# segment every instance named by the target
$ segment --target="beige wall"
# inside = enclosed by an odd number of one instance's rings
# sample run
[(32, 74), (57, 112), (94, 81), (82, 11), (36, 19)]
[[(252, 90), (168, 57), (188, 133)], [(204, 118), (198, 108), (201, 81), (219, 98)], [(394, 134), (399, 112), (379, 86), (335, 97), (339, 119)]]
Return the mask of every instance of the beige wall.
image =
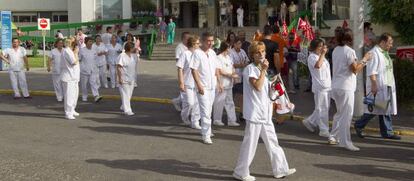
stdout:
[(0, 0), (0, 10), (21, 11), (37, 11), (35, 12), (42, 11), (67, 11), (68, 7), (68, 1), (73, 1), (71, 0)]

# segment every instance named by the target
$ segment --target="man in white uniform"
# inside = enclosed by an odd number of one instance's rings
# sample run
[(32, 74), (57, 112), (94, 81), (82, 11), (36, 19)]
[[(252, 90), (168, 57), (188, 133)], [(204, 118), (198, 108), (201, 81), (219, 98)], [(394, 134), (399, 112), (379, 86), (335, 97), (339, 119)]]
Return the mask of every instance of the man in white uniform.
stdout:
[(108, 53), (107, 46), (102, 43), (102, 40), (100, 35), (96, 35), (95, 40), (96, 38), (96, 42), (97, 43), (93, 44), (92, 49), (94, 49), (97, 55), (96, 58), (96, 65), (98, 69), (99, 79), (98, 77), (98, 82), (99, 88), (102, 84), (104, 87), (104, 88), (108, 88), (108, 83), (106, 74), (107, 66), (106, 60), (106, 56)]
[(242, 5), (240, 5), (240, 6), (236, 11), (237, 15), (237, 19), (238, 27), (243, 27), (244, 25), (243, 26), (244, 11), (242, 7)]
[(117, 43), (117, 36), (115, 35), (113, 35), (111, 41), (111, 43), (106, 47), (108, 48), (107, 63), (109, 66), (109, 71), (111, 84), (111, 88), (115, 88), (116, 84), (116, 63), (120, 54), (120, 52), (121, 54), (123, 49), (121, 45), (122, 44)]
[[(177, 62), (181, 55), (181, 54), (187, 50), (188, 50), (187, 46), (186, 46), (189, 36), (190, 38), (190, 33), (188, 32), (183, 32), (181, 36), (182, 40), (182, 42), (178, 44), (175, 50), (175, 58)], [(177, 97), (172, 99), (173, 106), (174, 106), (177, 111), (181, 111), (182, 97), (180, 92), (180, 95)]]
[(98, 80), (99, 76), (97, 67), (95, 63), (97, 55), (97, 52), (92, 48), (93, 40), (88, 37), (85, 39), (86, 43), (86, 47), (82, 48), (79, 52), (80, 70), (81, 78), (80, 76), (82, 95), (82, 101), (87, 101), (88, 94), (87, 85), (89, 83), (95, 102), (99, 102), (102, 98), (99, 94), (99, 90), (98, 92), (99, 87)]
[(19, 86), (21, 90), (24, 98), (29, 99), (31, 98), (29, 94), (26, 78), (25, 72), (23, 68), (25, 66), (27, 71), (29, 71), (29, 67), (28, 60), (26, 53), (26, 50), (22, 47), (20, 46), (20, 42), (17, 38), (13, 38), (12, 43), (12, 48), (8, 48), (4, 50), (0, 58), (10, 66), (9, 69), (9, 74), (11, 82), (12, 87), (14, 91), (14, 98), (17, 99), (21, 98), (21, 93), (20, 95)]
[(103, 41), (104, 45), (109, 46), (110, 42), (111, 39), (113, 34), (112, 27), (110, 26), (109, 25), (106, 29), (106, 33), (103, 33), (101, 39), (102, 37), (102, 43)]
[(51, 50), (48, 61), (48, 66), (47, 70), (48, 72), (52, 71), (52, 79), (56, 96), (58, 102), (61, 102), (63, 99), (63, 91), (61, 79), (60, 75), (61, 69), (61, 60), (63, 57), (63, 48), (64, 42), (63, 44), (63, 39), (57, 39), (55, 43), (55, 48)]
[[(204, 32), (201, 37), (201, 45), (200, 49), (195, 50), (193, 55), (193, 59), (190, 64), (190, 68), (192, 69), (192, 74), (194, 78), (197, 88), (198, 93), (197, 95), (199, 103), (201, 116), (201, 128), (202, 139), (205, 144), (212, 144), (211, 135), (212, 134), (211, 127), (212, 122), (211, 117), (213, 103), (215, 96), (215, 91), (218, 81), (221, 86), (219, 74), (219, 70), (216, 53), (211, 49), (214, 43), (214, 36), (208, 32)], [(218, 91), (222, 93), (222, 88)]]
[(355, 122), (354, 127), (358, 136), (362, 138), (364, 137), (362, 133), (363, 129), (367, 125), (369, 121), (377, 115), (379, 116), (380, 130), (381, 136), (386, 139), (394, 139), (398, 140), (402, 138), (394, 134), (392, 126), (392, 122), (391, 115), (397, 115), (397, 107), (396, 92), (395, 81), (393, 73), (393, 63), (391, 58), (388, 53), (390, 49), (393, 45), (393, 39), (390, 33), (385, 33), (380, 36), (378, 45), (374, 47), (371, 51), (373, 55), (372, 59), (367, 65), (367, 77), (366, 90), (371, 92), (375, 96), (375, 100), (381, 102), (389, 102), (386, 110), (375, 106), (371, 113), (367, 108), (361, 119)]

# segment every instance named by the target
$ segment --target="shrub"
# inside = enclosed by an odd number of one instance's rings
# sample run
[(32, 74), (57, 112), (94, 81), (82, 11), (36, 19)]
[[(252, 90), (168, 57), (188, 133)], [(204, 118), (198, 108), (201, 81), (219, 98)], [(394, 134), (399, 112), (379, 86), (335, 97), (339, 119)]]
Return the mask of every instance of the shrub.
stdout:
[(405, 60), (397, 59), (394, 63), (394, 74), (396, 83), (397, 93), (397, 98), (398, 102), (403, 103), (408, 103), (413, 102), (414, 92), (414, 63), (410, 60)]

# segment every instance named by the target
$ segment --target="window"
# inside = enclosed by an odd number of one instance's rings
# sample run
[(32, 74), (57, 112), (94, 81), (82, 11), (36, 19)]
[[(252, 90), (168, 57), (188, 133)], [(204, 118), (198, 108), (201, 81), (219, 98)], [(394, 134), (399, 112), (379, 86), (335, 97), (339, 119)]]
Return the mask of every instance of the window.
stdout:
[(18, 16), (13, 16), (13, 22), (20, 22), (18, 20)]
[(21, 15), (23, 16), (19, 16), (19, 21), (17, 22), (31, 22), (31, 16), (25, 16)]
[(37, 22), (37, 16), (31, 16), (32, 22)]
[(68, 22), (68, 15), (60, 15), (59, 18), (59, 22)]
[(53, 22), (59, 22), (59, 16), (57, 15), (53, 15)]

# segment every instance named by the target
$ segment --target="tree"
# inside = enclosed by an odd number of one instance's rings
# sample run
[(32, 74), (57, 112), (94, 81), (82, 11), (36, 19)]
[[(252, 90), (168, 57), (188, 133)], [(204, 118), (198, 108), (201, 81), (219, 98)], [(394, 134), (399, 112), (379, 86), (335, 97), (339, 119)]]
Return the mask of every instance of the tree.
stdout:
[(389, 23), (393, 24), (394, 28), (399, 34), (401, 36), (401, 40), (405, 43), (414, 44), (414, 0), (368, 0), (372, 10), (368, 13), (371, 17), (372, 22), (382, 24)]

